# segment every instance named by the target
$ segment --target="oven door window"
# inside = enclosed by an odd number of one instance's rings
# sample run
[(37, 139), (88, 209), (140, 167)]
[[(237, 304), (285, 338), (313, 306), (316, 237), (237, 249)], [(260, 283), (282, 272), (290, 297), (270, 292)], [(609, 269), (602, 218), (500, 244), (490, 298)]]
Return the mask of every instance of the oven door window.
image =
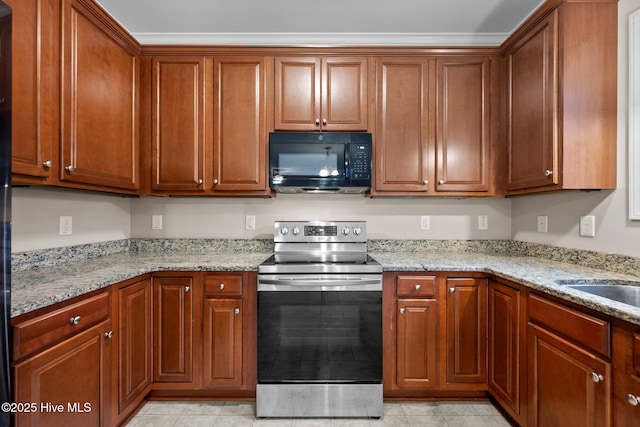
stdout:
[(345, 173), (344, 144), (302, 144), (280, 143), (275, 145), (274, 149), (275, 161), (273, 165), (272, 176), (278, 175), (283, 177), (328, 178), (343, 178)]
[(295, 292), (258, 292), (258, 383), (379, 383), (382, 379), (382, 293), (378, 291), (323, 291)]

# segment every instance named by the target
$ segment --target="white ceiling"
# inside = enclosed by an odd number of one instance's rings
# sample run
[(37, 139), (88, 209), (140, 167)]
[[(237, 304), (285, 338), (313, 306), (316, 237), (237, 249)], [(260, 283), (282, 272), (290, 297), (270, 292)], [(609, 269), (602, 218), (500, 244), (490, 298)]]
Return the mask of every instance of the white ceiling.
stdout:
[(142, 44), (220, 44), (265, 45), (420, 45), (427, 46), (474, 45), (497, 46), (534, 11), (545, 1), (543, 0), (297, 0), (96, 0)]

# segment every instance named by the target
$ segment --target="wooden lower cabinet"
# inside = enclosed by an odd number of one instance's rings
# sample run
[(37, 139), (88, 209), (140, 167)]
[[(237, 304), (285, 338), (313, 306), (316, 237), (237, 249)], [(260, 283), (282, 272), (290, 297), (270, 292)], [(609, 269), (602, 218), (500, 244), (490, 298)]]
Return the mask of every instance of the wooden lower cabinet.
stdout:
[(118, 345), (117, 354), (117, 414), (120, 421), (127, 416), (141, 403), (150, 390), (152, 379), (152, 290), (150, 277), (115, 289), (117, 297), (114, 297), (114, 313), (116, 336)]
[(110, 418), (110, 396), (111, 360), (114, 341), (111, 320), (106, 320), (16, 364), (14, 373), (15, 377), (15, 401), (23, 403), (32, 402), (28, 411), (18, 411), (15, 416), (15, 426), (109, 426), (113, 423)]
[(613, 334), (614, 396), (613, 425), (617, 427), (640, 427), (640, 326), (635, 325), (632, 329), (613, 328)]
[(522, 425), (526, 419), (526, 406), (523, 401), (526, 394), (524, 387), (526, 376), (526, 365), (524, 323), (523, 319), (524, 309), (522, 299), (523, 293), (515, 284), (511, 286), (489, 279), (488, 292), (488, 384), (490, 392), (515, 421)]
[[(476, 384), (484, 386), (486, 382), (487, 320), (487, 279), (480, 277), (447, 277), (443, 291), (446, 293), (445, 340), (445, 384), (440, 384), (443, 388), (455, 383), (455, 388), (466, 388), (477, 389)], [(465, 384), (471, 384), (468, 388)]]
[(153, 382), (188, 383), (193, 382), (193, 303), (194, 285), (192, 276), (158, 276), (153, 278), (153, 297), (154, 301), (153, 320), (154, 333), (153, 348)]

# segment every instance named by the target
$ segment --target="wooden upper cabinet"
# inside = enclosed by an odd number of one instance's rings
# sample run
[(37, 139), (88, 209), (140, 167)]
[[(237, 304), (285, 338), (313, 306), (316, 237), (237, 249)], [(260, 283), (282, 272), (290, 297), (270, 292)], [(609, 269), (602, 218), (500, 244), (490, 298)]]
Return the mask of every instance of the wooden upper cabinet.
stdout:
[(437, 166), (435, 187), (437, 192), (486, 192), (490, 189), (491, 175), (494, 170), (490, 168), (491, 124), (490, 92), (492, 88), (492, 71), (490, 59), (481, 57), (460, 58), (452, 57), (437, 60), (437, 86), (438, 90), (437, 117), (437, 136), (436, 140)]
[(213, 124), (214, 128), (213, 147), (213, 179), (210, 184), (214, 194), (266, 194), (269, 190), (267, 182), (267, 151), (268, 123), (271, 111), (267, 103), (271, 99), (269, 82), (272, 78), (272, 59), (265, 57), (216, 57), (214, 61), (214, 81)]
[(106, 15), (88, 7), (81, 0), (64, 0), (62, 4), (62, 67), (61, 86), (62, 90), (61, 157), (60, 179), (65, 185), (76, 184), (84, 188), (106, 187), (111, 191), (135, 192), (138, 187), (138, 93), (139, 65), (135, 42), (123, 31), (116, 31)]
[(375, 174), (372, 194), (417, 194), (426, 193), (433, 185), (434, 170), (433, 166), (433, 114), (435, 110), (430, 104), (435, 98), (431, 95), (435, 85), (435, 59), (411, 58), (378, 58), (376, 64), (376, 97)]
[(275, 59), (275, 130), (312, 131), (316, 130), (333, 131), (367, 131), (367, 93), (368, 59), (363, 57), (280, 57)]
[(566, 189), (595, 189), (616, 188), (617, 106), (617, 2), (564, 2), (545, 17), (530, 26), (525, 25), (505, 43), (506, 121), (506, 140), (509, 157), (507, 176), (507, 191), (511, 194)]
[(59, 93), (57, 78), (58, 57), (59, 47), (56, 43), (58, 30), (56, 16), (60, 3), (53, 0), (6, 0), (12, 8), (12, 41), (11, 45), (2, 40), (3, 55), (10, 55), (12, 59), (12, 87), (8, 87), (14, 95), (12, 99), (9, 93), (3, 93), (4, 105), (12, 105), (12, 170), (14, 182), (51, 183), (52, 171), (58, 169), (58, 162), (54, 155), (53, 147), (58, 144), (57, 105)]
[(205, 175), (205, 88), (206, 68), (204, 56), (172, 56), (152, 58), (151, 131), (152, 144), (151, 149), (151, 189), (163, 191), (203, 191)]

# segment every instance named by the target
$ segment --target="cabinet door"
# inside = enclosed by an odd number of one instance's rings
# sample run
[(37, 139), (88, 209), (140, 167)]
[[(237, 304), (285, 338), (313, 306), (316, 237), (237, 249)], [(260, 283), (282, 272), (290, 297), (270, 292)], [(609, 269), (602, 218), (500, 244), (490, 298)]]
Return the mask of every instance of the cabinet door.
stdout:
[(152, 190), (182, 191), (204, 191), (205, 125), (205, 57), (175, 56), (177, 57), (154, 57), (152, 61), (152, 114), (151, 123), (152, 153), (151, 157), (152, 179), (151, 186)]
[(613, 413), (614, 421), (613, 425), (617, 427), (640, 427), (640, 328), (633, 328), (639, 332), (635, 333), (615, 327), (613, 329), (613, 360), (614, 378), (613, 382), (614, 386), (614, 403)]
[(2, 47), (12, 59), (12, 87), (9, 87), (15, 96), (11, 98), (3, 93), (4, 105), (12, 105), (12, 171), (14, 178), (20, 181), (27, 177), (33, 177), (44, 182), (50, 182), (52, 168), (57, 161), (53, 154), (53, 144), (57, 142), (57, 108), (58, 96), (57, 67), (56, 24), (55, 13), (58, 7), (58, 2), (51, 0), (6, 0), (12, 8), (12, 43)]
[(320, 58), (310, 57), (281, 57), (275, 59), (275, 106), (274, 117), (276, 130), (314, 131), (320, 129), (321, 65)]
[(103, 322), (36, 355), (15, 365), (15, 401), (25, 403), (32, 402), (37, 406), (30, 411), (17, 411), (15, 423), (19, 427), (32, 426), (107, 426), (112, 425), (108, 415), (110, 410), (110, 395), (109, 384), (111, 380), (111, 356), (113, 349), (113, 341), (110, 337), (111, 320)]
[(240, 388), (243, 383), (243, 312), (241, 299), (205, 299), (204, 306), (203, 328), (204, 332), (203, 343), (203, 386), (209, 388)]
[(434, 89), (431, 85), (435, 71), (435, 60), (415, 58), (382, 58), (377, 60), (376, 71), (376, 98), (377, 112), (376, 116), (374, 188), (373, 192), (383, 194), (385, 192), (414, 193), (418, 194), (426, 192), (434, 186), (431, 182), (433, 173), (433, 136), (430, 122), (433, 118), (434, 108), (430, 107), (432, 93)]
[(521, 411), (521, 373), (525, 372), (521, 363), (523, 352), (521, 342), (523, 335), (524, 324), (521, 320), (521, 293), (518, 289), (493, 281), (489, 281), (488, 296), (488, 345), (489, 375), (488, 384), (492, 393), (510, 413), (512, 417), (522, 424), (524, 420)]
[(123, 412), (129, 404), (139, 398), (141, 394), (145, 394), (152, 381), (152, 326), (151, 322), (152, 304), (152, 292), (150, 279), (146, 279), (118, 290), (118, 371), (118, 413)]
[(446, 283), (447, 292), (446, 305), (446, 383), (486, 383), (486, 344), (487, 338), (486, 279), (468, 278), (447, 278)]
[(611, 410), (611, 365), (597, 357), (533, 324), (528, 325), (528, 372), (530, 376), (528, 380), (529, 426), (561, 426), (565, 427), (610, 426), (612, 417)]
[(398, 299), (397, 304), (397, 332), (396, 341), (397, 351), (396, 368), (397, 376), (396, 381), (399, 388), (429, 389), (435, 387), (436, 371), (436, 363), (437, 306), (436, 300), (428, 299)]
[(558, 161), (558, 148), (554, 137), (556, 120), (555, 97), (557, 85), (557, 33), (555, 12), (527, 33), (506, 55), (507, 101), (507, 139), (509, 155), (508, 180), (508, 190), (514, 190), (558, 184), (559, 180)]
[(76, 184), (85, 184), (133, 191), (138, 188), (138, 61), (136, 52), (125, 36), (117, 33), (79, 0), (64, 0), (62, 14), (62, 86), (61, 157), (60, 180)]
[(362, 131), (367, 130), (367, 58), (361, 57), (338, 57), (336, 58), (326, 58), (322, 59), (321, 108), (321, 126), (323, 130), (332, 131)]
[(491, 72), (490, 59), (473, 57), (474, 58), (455, 58), (437, 59), (438, 85), (437, 128), (436, 150), (437, 154), (436, 191), (485, 192), (489, 190), (490, 163), (490, 128), (491, 110), (490, 106)]
[(154, 277), (153, 281), (154, 303), (154, 343), (153, 347), (154, 359), (153, 382), (191, 382), (193, 378), (193, 297), (193, 279), (189, 277)]
[(267, 139), (268, 135), (267, 120), (268, 83), (271, 73), (271, 59), (264, 57), (224, 57), (215, 59), (214, 72), (215, 88), (214, 117), (213, 192), (264, 192), (268, 191), (266, 167)]

